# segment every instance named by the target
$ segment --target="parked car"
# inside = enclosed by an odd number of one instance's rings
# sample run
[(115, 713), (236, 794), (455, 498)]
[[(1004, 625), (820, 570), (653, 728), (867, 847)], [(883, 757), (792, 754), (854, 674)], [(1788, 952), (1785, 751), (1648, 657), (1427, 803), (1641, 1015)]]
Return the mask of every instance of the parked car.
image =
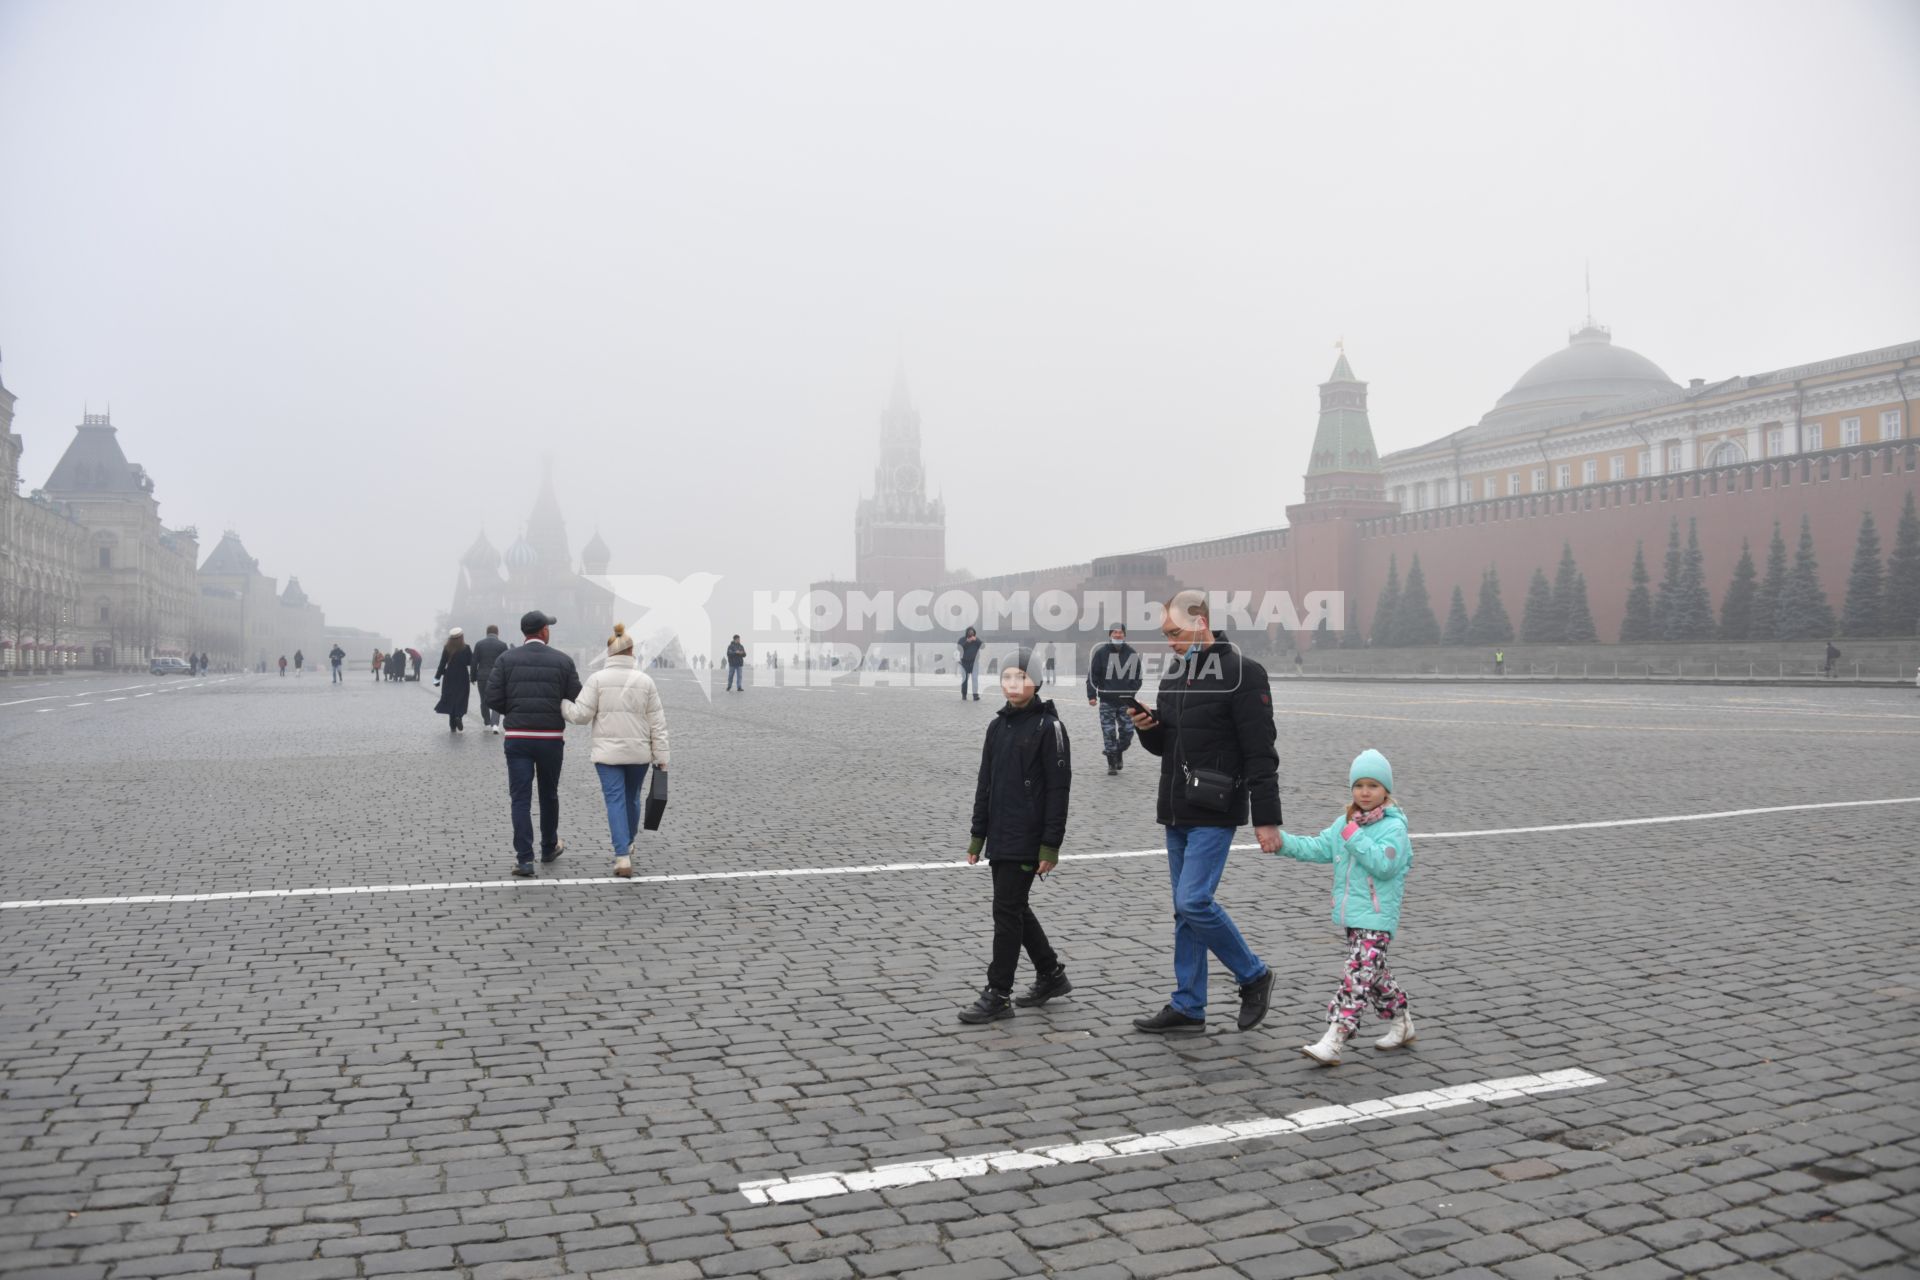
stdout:
[(150, 674), (158, 676), (172, 674), (191, 674), (192, 666), (183, 659), (176, 657), (159, 657), (151, 660), (150, 667)]

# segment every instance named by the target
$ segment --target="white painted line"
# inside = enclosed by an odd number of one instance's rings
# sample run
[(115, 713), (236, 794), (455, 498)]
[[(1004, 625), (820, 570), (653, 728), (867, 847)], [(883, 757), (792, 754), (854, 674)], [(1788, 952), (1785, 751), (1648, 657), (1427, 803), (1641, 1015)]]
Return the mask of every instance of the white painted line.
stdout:
[(1280, 1117), (1265, 1117), (1136, 1135), (1123, 1135), (1048, 1147), (1002, 1150), (881, 1166), (863, 1171), (818, 1173), (742, 1182), (737, 1189), (751, 1204), (783, 1203), (981, 1176), (991, 1172), (1099, 1162), (1310, 1132), (1369, 1121), (1394, 1119), (1462, 1106), (1592, 1087), (1607, 1083), (1602, 1076), (1575, 1068), (1534, 1075), (1487, 1080), (1341, 1105), (1319, 1106)]
[(68, 709), (91, 706), (93, 704), (89, 702), (80, 702), (78, 703), (68, 704)]
[(37, 697), (26, 698), (0, 703), (0, 707), (16, 706), (36, 702), (55, 700), (61, 695), (45, 695)]
[(106, 697), (103, 701), (109, 702), (129, 700), (124, 696)]
[[(851, 876), (924, 871), (955, 871), (969, 868), (962, 859), (932, 861), (786, 868), (762, 868), (649, 875), (621, 879), (610, 876), (307, 887), (128, 896), (0, 901), (0, 910), (71, 906), (168, 904), (276, 898), (491, 889), (529, 890), (589, 885), (607, 886), (834, 876)], [(1691, 822), (1793, 812), (1876, 806), (1920, 804), (1920, 796), (1896, 798), (1814, 803), (1646, 818), (1632, 818), (1542, 826), (1414, 834), (1418, 842)], [(1139, 850), (1068, 853), (1071, 864), (1165, 856), (1164, 847)], [(1241, 851), (1258, 850), (1257, 843), (1239, 843), (1230, 848)]]
[(37, 713), (47, 713), (56, 710), (55, 708), (43, 708), (37, 708)]

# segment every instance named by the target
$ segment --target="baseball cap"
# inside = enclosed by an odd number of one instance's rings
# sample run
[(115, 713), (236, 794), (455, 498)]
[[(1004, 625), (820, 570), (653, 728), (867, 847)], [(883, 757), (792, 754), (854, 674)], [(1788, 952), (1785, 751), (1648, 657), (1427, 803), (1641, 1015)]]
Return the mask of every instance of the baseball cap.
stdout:
[(520, 622), (520, 627), (522, 635), (531, 635), (549, 626), (557, 625), (557, 619), (537, 609), (524, 614)]

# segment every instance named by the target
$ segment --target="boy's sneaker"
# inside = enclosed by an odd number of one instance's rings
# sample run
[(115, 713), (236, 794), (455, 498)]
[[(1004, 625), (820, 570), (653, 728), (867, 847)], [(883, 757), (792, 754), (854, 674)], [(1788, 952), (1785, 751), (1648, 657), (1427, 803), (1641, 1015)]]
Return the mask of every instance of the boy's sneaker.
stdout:
[(516, 862), (512, 875), (521, 878), (532, 878), (536, 876), (535, 868), (531, 862)]
[(1181, 1013), (1169, 1004), (1158, 1013), (1150, 1017), (1136, 1019), (1133, 1024), (1137, 1030), (1155, 1034), (1202, 1032), (1206, 1026), (1204, 1017), (1197, 1018)]
[(1009, 994), (989, 987), (983, 989), (981, 994), (974, 1004), (959, 1013), (959, 1021), (968, 1024), (981, 1024), (1014, 1016), (1014, 1010), (1009, 999)]
[(629, 878), (633, 875), (630, 856), (618, 856), (614, 861), (613, 875), (622, 878)]
[(1063, 966), (1056, 968), (1052, 973), (1040, 976), (1023, 995), (1016, 998), (1014, 1002), (1017, 1006), (1025, 1008), (1042, 1006), (1053, 998), (1067, 994), (1073, 989)]
[(564, 839), (557, 841), (552, 851), (541, 856), (541, 863), (550, 864), (558, 860), (564, 852)]
[(1252, 982), (1239, 986), (1241, 1002), (1237, 1023), (1239, 1030), (1248, 1031), (1257, 1026), (1267, 1015), (1274, 976), (1270, 966), (1266, 973)]

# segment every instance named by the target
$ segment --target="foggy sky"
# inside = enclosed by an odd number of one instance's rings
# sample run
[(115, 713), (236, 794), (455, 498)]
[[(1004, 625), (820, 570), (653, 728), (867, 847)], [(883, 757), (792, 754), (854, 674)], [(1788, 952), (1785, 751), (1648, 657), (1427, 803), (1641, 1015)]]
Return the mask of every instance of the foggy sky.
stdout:
[[(458, 556), (482, 527), (501, 550), (519, 534), (549, 451), (575, 551), (598, 527), (620, 572), (723, 573), (729, 594), (852, 572), (852, 508), (871, 481), (881, 411), (900, 356), (922, 416), (928, 484), (948, 500), (949, 562), (983, 575), (1280, 523), (1295, 500), (1336, 338), (1368, 382), (1378, 445), (1392, 451), (1469, 424), (1583, 318), (1582, 268), (1591, 260), (1594, 316), (1678, 381), (1755, 372), (1920, 337), (1920, 174), (1910, 157), (1920, 118), (1920, 8), (1911, 4), (1121, 5), (116, 4), (4, 0), (0, 13), (0, 371), (16, 395), (28, 488), (44, 480), (86, 407), (111, 407), (124, 449), (154, 475), (165, 521), (198, 524), (204, 554), (229, 526), (277, 579), (294, 573), (332, 621), (413, 637), (450, 599)], [(1231, 464), (1197, 465), (1212, 440)]]

